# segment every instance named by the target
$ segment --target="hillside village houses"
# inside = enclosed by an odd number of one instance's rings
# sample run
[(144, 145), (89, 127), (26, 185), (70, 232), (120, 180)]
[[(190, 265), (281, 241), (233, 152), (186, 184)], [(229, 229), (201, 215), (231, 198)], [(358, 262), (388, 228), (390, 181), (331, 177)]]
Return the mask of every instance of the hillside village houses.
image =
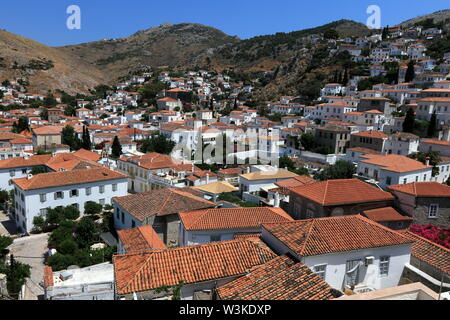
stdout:
[[(28, 234), (34, 230), (33, 217), (45, 215), (49, 207), (76, 206), (83, 215), (86, 201), (112, 206), (112, 217), (117, 249), (110, 262), (76, 270), (53, 271), (48, 265), (44, 271), (45, 299), (87, 298), (92, 299), (171, 299), (174, 293), (157, 290), (163, 286), (177, 286), (182, 280), (181, 299), (221, 300), (279, 298), (326, 300), (401, 289), (404, 283), (419, 282), (434, 291), (439, 290), (439, 276), (443, 274), (443, 288), (448, 291), (450, 252), (444, 247), (413, 233), (409, 227), (416, 225), (449, 228), (450, 130), (450, 52), (437, 59), (427, 50), (429, 38), (440, 39), (442, 30), (411, 27), (406, 29), (391, 28), (386, 39), (382, 40), (381, 31), (370, 36), (326, 41), (321, 34), (306, 41), (329, 43), (333, 54), (347, 52), (364, 72), (347, 71), (348, 81), (325, 76), (317, 96), (307, 101), (301, 93), (288, 93), (269, 101), (253, 101), (253, 93), (261, 88), (260, 80), (243, 81), (228, 71), (155, 68), (133, 75), (96, 97), (77, 98), (69, 104), (55, 94), (56, 102), (47, 107), (29, 102), (46, 102), (46, 96), (29, 92), (15, 80), (0, 87), (3, 96), (0, 100), (0, 189), (14, 193), (14, 201), (8, 210), (11, 219), (21, 233)], [(216, 164), (203, 153), (200, 161), (194, 157), (195, 151), (217, 147), (224, 136), (230, 146), (225, 155), (241, 162), (233, 164)], [(340, 161), (349, 161), (355, 172), (350, 178), (318, 181), (317, 176)], [(412, 108), (416, 120), (428, 124), (436, 116), (436, 128), (431, 136), (426, 131), (402, 132), (407, 113)], [(63, 133), (65, 126), (71, 126), (79, 140), (89, 138), (90, 150), (75, 148)], [(377, 76), (391, 76), (390, 63), (399, 63), (398, 77), (389, 83), (370, 82)], [(144, 99), (142, 87), (158, 81), (162, 89), (151, 99)], [(156, 137), (176, 143), (171, 153), (149, 142)], [(406, 82), (409, 59), (414, 61), (415, 78)], [(116, 136), (121, 146), (120, 157), (112, 157)], [(433, 168), (429, 155), (433, 150), (441, 159)], [(424, 153), (424, 164), (407, 156), (415, 153)], [(16, 130), (19, 119), (27, 119), (27, 128)], [(87, 290), (97, 286), (102, 290)]]

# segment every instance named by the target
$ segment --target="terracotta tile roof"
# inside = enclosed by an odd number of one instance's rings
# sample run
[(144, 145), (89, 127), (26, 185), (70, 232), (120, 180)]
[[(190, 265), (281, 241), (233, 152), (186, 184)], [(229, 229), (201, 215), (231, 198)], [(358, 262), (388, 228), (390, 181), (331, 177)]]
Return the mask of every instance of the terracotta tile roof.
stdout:
[(289, 188), (296, 187), (309, 184), (314, 183), (317, 181), (312, 178), (308, 176), (307, 176), (302, 175), (304, 176), (298, 176), (278, 182), (274, 183), (281, 188)]
[[(0, 140), (6, 140), (21, 139), (25, 137), (22, 135), (17, 134), (10, 132), (0, 132)], [(2, 124), (3, 127), (6, 124)], [(10, 131), (9, 129), (8, 131)]]
[(243, 173), (244, 169), (240, 168), (228, 168), (226, 169), (222, 169), (218, 171), (218, 174), (227, 175), (239, 175)]
[(329, 180), (306, 185), (298, 187), (290, 188), (292, 192), (325, 206), (334, 205), (380, 201), (393, 200), (394, 198), (390, 193), (383, 191), (360, 180), (356, 179), (342, 179), (340, 180)]
[(307, 266), (285, 255), (276, 258), (264, 264), (254, 267), (248, 274), (237, 279), (218, 288), (216, 291), (220, 300), (328, 300), (334, 298), (331, 287), (317, 275), (310, 270)]
[(164, 168), (168, 168), (172, 167), (177, 164), (170, 156), (162, 154), (156, 153), (149, 153), (151, 154), (146, 154), (142, 156), (135, 156), (128, 158), (122, 158), (119, 160), (138, 164), (141, 167), (150, 170), (155, 170)]
[(101, 159), (101, 155), (95, 152), (90, 151), (83, 149), (77, 150), (79, 151), (74, 152), (74, 155), (78, 157), (86, 160), (97, 161)]
[(179, 213), (180, 220), (186, 230), (212, 230), (235, 229), (257, 228), (263, 223), (271, 223), (291, 221), (293, 220), (282, 208), (260, 207), (257, 208), (231, 208), (211, 209), (182, 212)]
[(398, 185), (393, 185), (389, 187), (390, 190), (404, 193), (415, 196), (424, 197), (450, 197), (450, 186), (445, 185), (437, 182), (413, 182), (413, 183)]
[(401, 231), (403, 235), (416, 242), (412, 246), (411, 256), (423, 261), (439, 270), (443, 271), (448, 275), (450, 275), (450, 249), (435, 243), (416, 234), (406, 230), (405, 231)]
[(30, 190), (55, 187), (87, 183), (120, 179), (125, 179), (128, 177), (121, 173), (107, 169), (103, 167), (101, 168), (81, 170), (46, 173), (36, 175), (29, 179), (25, 177), (11, 180), (22, 190)]
[(44, 283), (44, 287), (46, 287), (46, 288), (54, 285), (53, 275), (53, 271), (51, 266), (46, 266), (44, 269), (44, 278), (43, 276)]
[(363, 214), (368, 218), (374, 221), (379, 222), (401, 221), (411, 221), (414, 219), (413, 218), (406, 216), (401, 215), (398, 211), (391, 207), (384, 207), (386, 208), (382, 208), (376, 209), (363, 211)]
[(396, 245), (409, 243), (412, 241), (399, 233), (389, 229), (371, 220), (360, 215), (349, 215), (344, 216), (304, 220), (275, 224), (264, 224), (262, 228), (269, 232), (280, 241), (300, 256), (311, 256), (339, 252), (363, 249)]
[(426, 140), (422, 140), (421, 143), (435, 144), (438, 145), (446, 146), (450, 146), (450, 141), (445, 141), (434, 139), (424, 139)]
[(154, 230), (152, 226), (147, 225), (135, 228), (122, 230), (117, 231), (119, 238), (126, 252), (126, 253), (137, 252), (143, 252), (155, 250), (164, 250), (168, 248), (166, 246)]
[(371, 138), (383, 139), (387, 139), (388, 137), (389, 136), (379, 131), (373, 130), (369, 130), (371, 131), (365, 131), (354, 133), (353, 132), (352, 136), (364, 137)]
[(120, 255), (113, 256), (116, 290), (119, 295), (150, 290), (164, 286), (178, 285), (182, 281), (186, 284), (195, 283), (241, 275), (254, 266), (262, 264), (276, 257), (274, 253), (249, 240), (233, 240), (165, 250), (151, 253), (144, 253)]
[(403, 172), (418, 171), (432, 168), (431, 166), (427, 166), (420, 162), (405, 156), (391, 154), (389, 155), (361, 155), (361, 162), (380, 166), (385, 170), (395, 172)]
[(182, 211), (191, 210), (195, 210), (215, 207), (215, 204), (200, 197), (201, 192), (187, 188), (178, 189), (172, 188), (166, 188), (120, 197), (114, 197), (112, 200), (134, 217), (140, 221), (144, 221), (148, 217), (156, 215), (157, 216), (161, 216), (173, 214), (177, 214)]
[(3, 160), (0, 160), (0, 168), (4, 169), (9, 168), (29, 167), (45, 165), (48, 160), (53, 156), (50, 155), (32, 155), (34, 156), (26, 157), (19, 157), (11, 158)]
[(233, 236), (233, 239), (238, 240), (251, 239), (256, 238), (260, 238), (262, 234), (260, 233), (238, 233)]
[(16, 138), (18, 139), (13, 139), (9, 141), (12, 144), (32, 144), (32, 141), (30, 139), (20, 138)]
[(63, 129), (63, 127), (61, 126), (45, 126), (41, 127), (32, 129), (33, 133), (37, 135), (60, 135)]

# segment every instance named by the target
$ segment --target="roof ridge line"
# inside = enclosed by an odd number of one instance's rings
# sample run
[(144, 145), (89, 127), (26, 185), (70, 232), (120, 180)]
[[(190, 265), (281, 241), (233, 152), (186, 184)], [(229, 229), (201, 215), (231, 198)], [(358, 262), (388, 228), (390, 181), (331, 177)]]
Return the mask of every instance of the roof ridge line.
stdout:
[(311, 224), (309, 228), (303, 244), (302, 246), (302, 250), (300, 251), (300, 255), (303, 255), (306, 248), (306, 244), (308, 239), (309, 239), (312, 229), (315, 223), (315, 219), (311, 219), (310, 222)]

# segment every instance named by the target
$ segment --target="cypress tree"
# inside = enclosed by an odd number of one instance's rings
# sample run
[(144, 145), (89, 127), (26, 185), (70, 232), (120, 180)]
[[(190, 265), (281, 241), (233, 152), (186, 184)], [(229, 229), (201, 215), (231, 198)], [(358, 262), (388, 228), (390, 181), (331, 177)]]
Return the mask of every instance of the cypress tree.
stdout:
[(114, 158), (118, 158), (123, 154), (122, 149), (122, 147), (117, 136), (116, 135), (113, 141), (112, 148), (112, 155)]
[(405, 120), (403, 124), (403, 132), (412, 133), (413, 133), (414, 129), (415, 119), (415, 113), (413, 109), (411, 108), (407, 111), (406, 115)]
[(414, 67), (415, 63), (412, 59), (408, 64), (408, 67), (405, 76), (405, 82), (408, 83), (413, 81), (415, 77), (415, 71)]
[(437, 122), (436, 111), (435, 109), (431, 117), (427, 132), (427, 137), (431, 138), (435, 137), (437, 129)]
[(343, 78), (342, 83), (345, 87), (348, 84), (349, 80), (348, 70), (346, 68), (344, 74)]
[(88, 130), (89, 129), (84, 126), (83, 125), (83, 129), (82, 144), (83, 148), (87, 150), (91, 150), (92, 148), (92, 144), (90, 139), (90, 135)]

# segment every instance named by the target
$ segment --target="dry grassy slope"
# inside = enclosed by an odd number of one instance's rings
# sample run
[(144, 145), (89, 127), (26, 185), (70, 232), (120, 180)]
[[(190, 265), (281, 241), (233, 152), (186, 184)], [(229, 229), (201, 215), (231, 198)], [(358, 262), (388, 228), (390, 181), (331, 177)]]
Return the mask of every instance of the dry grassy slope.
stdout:
[(194, 65), (198, 56), (209, 49), (229, 43), (238, 42), (238, 38), (229, 36), (217, 29), (197, 24), (184, 23), (175, 25), (167, 24), (141, 31), (127, 38), (106, 40), (59, 48), (63, 52), (79, 56), (106, 72), (112, 80), (133, 71), (141, 66), (150, 66), (155, 67), (166, 65), (173, 67)]
[[(62, 89), (69, 93), (73, 94), (77, 92), (87, 92), (96, 85), (105, 81), (104, 77), (102, 72), (85, 63), (83, 60), (78, 57), (65, 53), (58, 49), (49, 47), (35, 41), (4, 31), (0, 31), (0, 56), (3, 60), (4, 67), (0, 67), (0, 81), (21, 77), (28, 78), (30, 84), (29, 91), (34, 92), (45, 93), (49, 89)], [(32, 60), (40, 60), (44, 58), (53, 62), (54, 67), (48, 70), (35, 70), (31, 69), (21, 70), (15, 70), (11, 68), (15, 61), (20, 65), (27, 65)]]
[(446, 20), (450, 19), (450, 9), (445, 9), (447, 10), (443, 10), (435, 12), (434, 13), (421, 16), (411, 19), (410, 19), (399, 24), (398, 26), (407, 27), (414, 25), (414, 24), (427, 19), (433, 19), (435, 23), (438, 23), (442, 21), (446, 21)]

